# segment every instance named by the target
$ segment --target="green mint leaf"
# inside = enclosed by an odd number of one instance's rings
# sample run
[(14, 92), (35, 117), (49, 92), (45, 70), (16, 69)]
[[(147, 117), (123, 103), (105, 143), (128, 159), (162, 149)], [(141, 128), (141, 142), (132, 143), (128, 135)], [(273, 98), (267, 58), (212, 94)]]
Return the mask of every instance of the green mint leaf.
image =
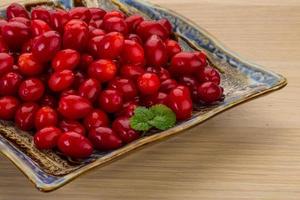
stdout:
[(154, 117), (154, 114), (148, 109), (144, 107), (137, 107), (134, 112), (134, 117), (133, 115), (130, 119), (130, 124), (132, 129), (139, 131), (147, 131), (151, 129), (153, 127), (147, 122), (150, 120)]
[(176, 122), (176, 116), (174, 112), (171, 109), (164, 105), (160, 104), (159, 104), (151, 107), (150, 110), (154, 115), (155, 116), (152, 120), (148, 122), (150, 124), (156, 128), (160, 130), (166, 130), (174, 126)]

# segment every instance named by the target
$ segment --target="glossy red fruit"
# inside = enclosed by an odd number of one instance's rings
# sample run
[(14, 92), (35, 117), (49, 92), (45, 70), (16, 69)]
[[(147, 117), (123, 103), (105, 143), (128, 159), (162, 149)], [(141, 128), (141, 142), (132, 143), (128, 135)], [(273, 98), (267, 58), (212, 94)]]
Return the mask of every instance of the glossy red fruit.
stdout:
[(157, 93), (160, 87), (160, 81), (157, 75), (153, 73), (145, 73), (139, 77), (137, 81), (137, 86), (140, 92), (145, 95), (151, 95)]
[(103, 18), (103, 20), (106, 20), (112, 17), (116, 17), (123, 18), (124, 20), (125, 16), (122, 12), (118, 11), (114, 10), (116, 11), (111, 11), (106, 13)]
[(12, 96), (4, 96), (0, 98), (0, 119), (3, 120), (9, 120), (13, 119), (18, 108), (19, 104), (19, 100), (16, 98)]
[(168, 54), (166, 46), (162, 40), (156, 35), (152, 35), (146, 42), (144, 46), (145, 50), (145, 54), (146, 60), (148, 65), (159, 67), (164, 67), (166, 64), (168, 60)]
[(32, 42), (32, 53), (36, 59), (37, 59), (42, 62), (50, 61), (55, 55), (59, 50), (61, 46), (61, 38), (59, 34), (55, 31), (48, 31), (34, 38)]
[(13, 3), (9, 5), (6, 10), (6, 15), (7, 19), (10, 19), (16, 17), (24, 17), (29, 19), (29, 15), (25, 8), (20, 4), (16, 3)]
[(39, 79), (35, 78), (32, 78), (25, 80), (20, 84), (19, 91), (18, 93), (20, 98), (24, 101), (38, 101), (43, 95), (45, 91), (45, 88), (43, 84)]
[(49, 126), (42, 129), (37, 132), (34, 137), (34, 143), (37, 148), (41, 150), (51, 149), (57, 146), (58, 138), (62, 135), (62, 131), (60, 129), (53, 126)]
[(22, 76), (16, 72), (9, 72), (0, 78), (0, 94), (1, 96), (8, 95), (16, 95), (18, 91), (19, 85), (21, 84), (22, 80)]
[(182, 50), (178, 42), (174, 40), (169, 39), (165, 41), (165, 43), (167, 50), (169, 59), (170, 59), (175, 55), (181, 52)]
[(143, 45), (143, 42), (140, 37), (136, 34), (129, 34), (127, 37), (127, 39), (134, 41), (141, 45)]
[(35, 114), (39, 107), (36, 103), (28, 102), (21, 105), (20, 106), (16, 112), (15, 117), (15, 123), (19, 129), (26, 131), (30, 130), (34, 128), (34, 118)]
[(43, 106), (52, 107), (50, 108), (56, 109), (57, 105), (57, 101), (55, 97), (51, 95), (47, 94), (45, 94), (42, 98), (40, 102), (40, 105)]
[(12, 49), (15, 50), (19, 50), (22, 46), (30, 37), (30, 28), (24, 24), (20, 22), (8, 22), (7, 24), (2, 27), (2, 35), (3, 39), (8, 46)]
[(202, 62), (198, 57), (198, 56), (191, 52), (181, 52), (172, 57), (171, 64), (171, 65), (169, 69), (174, 75), (192, 75), (203, 68), (204, 66)]
[(32, 45), (32, 39), (30, 39), (26, 41), (22, 46), (21, 53), (31, 53)]
[(75, 78), (72, 86), (73, 86), (74, 89), (78, 89), (83, 82), (87, 79), (86, 75), (82, 72), (80, 71), (76, 71), (75, 74)]
[(127, 24), (123, 18), (117, 17), (111, 17), (103, 21), (103, 27), (105, 31), (109, 33), (110, 32), (118, 32), (124, 34), (122, 35), (127, 35), (128, 33), (128, 29)]
[(183, 89), (179, 88), (174, 88), (176, 89), (171, 90), (168, 96), (167, 105), (175, 112), (177, 120), (184, 120), (190, 118), (192, 114), (193, 104), (192, 106), (192, 101), (189, 95), (186, 95), (190, 93), (189, 92), (185, 92)]
[(156, 93), (152, 95), (143, 96), (142, 99), (142, 104), (147, 107), (148, 107), (158, 104), (165, 104), (166, 106), (167, 102), (167, 97), (169, 96), (165, 93), (163, 92), (160, 92)]
[(24, 24), (29, 27), (30, 27), (31, 23), (31, 22), (28, 18), (20, 17), (16, 17), (12, 18), (8, 21), (11, 22), (19, 22)]
[(90, 78), (88, 79), (87, 79), (83, 82), (80, 85), (78, 91), (79, 95), (88, 99), (92, 102), (94, 102), (97, 98), (101, 90), (101, 84), (96, 79)]
[(197, 91), (198, 91), (198, 96), (199, 100), (200, 100), (206, 103), (212, 103), (221, 99), (223, 91), (223, 89), (218, 85), (212, 82), (205, 82), (201, 84), (200, 84)]
[(126, 18), (125, 21), (127, 24), (127, 25), (129, 32), (135, 32), (136, 28), (139, 24), (140, 23), (145, 20), (144, 19), (142, 16), (135, 14), (136, 15), (132, 15)]
[(121, 59), (123, 64), (142, 65), (144, 64), (145, 60), (145, 56), (143, 47), (138, 43), (134, 41), (130, 40), (125, 40), (124, 43), (123, 49), (121, 55)]
[(24, 53), (20, 55), (18, 60), (19, 70), (21, 74), (29, 76), (32, 76), (40, 74), (43, 70), (43, 64), (40, 63), (32, 54), (33, 53)]
[(99, 36), (96, 36), (91, 38), (88, 43), (88, 52), (96, 58), (100, 57), (99, 56), (99, 49), (101, 40), (105, 37), (102, 35)]
[(194, 53), (202, 63), (203, 66), (207, 66), (208, 65), (208, 61), (206, 53), (202, 51), (198, 51), (194, 52)]
[(56, 126), (58, 122), (58, 117), (56, 112), (53, 108), (49, 107), (41, 107), (36, 113), (35, 115), (35, 119), (34, 124), (35, 122), (35, 127), (38, 131), (39, 130), (46, 127), (51, 126)]
[(49, 25), (55, 30), (61, 33), (63, 32), (64, 28), (64, 26), (69, 20), (70, 19), (69, 14), (67, 11), (60, 9), (55, 9), (57, 10), (53, 10), (50, 14), (51, 22)]
[(91, 19), (94, 20), (98, 20), (103, 18), (106, 13), (106, 11), (100, 8), (89, 8), (91, 15)]
[(70, 88), (74, 81), (75, 77), (74, 78), (74, 73), (70, 70), (64, 70), (62, 71), (58, 71), (53, 73), (50, 77), (48, 81), (48, 85), (51, 90), (55, 92), (59, 92), (67, 89)]
[(79, 27), (83, 29), (88, 29), (88, 27), (87, 23), (79, 19), (72, 19), (66, 23), (64, 27), (64, 31), (66, 31), (72, 29), (72, 27)]
[(172, 25), (168, 19), (164, 18), (161, 19), (157, 21), (159, 23), (167, 30), (169, 34), (171, 33), (173, 28)]
[(73, 19), (79, 19), (86, 22), (87, 23), (89, 22), (92, 16), (92, 15), (89, 8), (85, 7), (76, 7), (72, 8), (69, 12), (70, 18)]
[(128, 117), (120, 117), (116, 118), (112, 125), (112, 128), (115, 133), (119, 136), (124, 143), (129, 143), (139, 138), (140, 136), (137, 132), (130, 127), (130, 121)]
[(52, 68), (56, 71), (68, 70), (72, 70), (76, 68), (80, 61), (80, 54), (76, 51), (72, 49), (65, 49), (57, 52), (52, 61)]
[(79, 134), (84, 136), (86, 133), (85, 127), (80, 123), (78, 121), (68, 120), (63, 120), (59, 123), (59, 127), (65, 132), (69, 132), (70, 131), (74, 132), (79, 133)]
[[(0, 35), (0, 53), (7, 52), (8, 52), (8, 46), (4, 39), (3, 39), (2, 35)], [(0, 32), (1, 33), (1, 30)]]
[(109, 89), (107, 90), (102, 91), (99, 97), (99, 104), (102, 110), (106, 111), (104, 112), (113, 113), (119, 111), (122, 107), (123, 101), (122, 94), (116, 90)]
[(94, 128), (89, 131), (89, 140), (91, 141), (95, 148), (101, 151), (105, 151), (112, 150), (116, 149), (122, 146), (122, 142), (121, 140), (112, 129), (105, 127), (97, 127), (99, 128)]
[(48, 24), (50, 24), (51, 23), (50, 18), (51, 20), (50, 15), (50, 14), (49, 10), (45, 9), (47, 8), (41, 7), (35, 7), (31, 12), (31, 19), (33, 20), (38, 19), (44, 21)]
[(143, 69), (141, 66), (129, 65), (125, 65), (121, 67), (120, 72), (121, 77), (124, 78), (135, 80), (141, 75), (145, 73), (144, 67)]
[(201, 82), (212, 82), (218, 85), (220, 84), (221, 78), (219, 72), (215, 69), (211, 67), (208, 66), (204, 68), (205, 69), (199, 71), (197, 75), (198, 75), (198, 81)]
[(78, 92), (76, 90), (72, 89), (66, 89), (68, 90), (64, 90), (64, 91), (60, 93), (60, 97), (63, 97), (71, 95), (78, 95)]
[(118, 91), (123, 94), (123, 99), (126, 101), (134, 99), (137, 95), (137, 89), (134, 82), (132, 80), (128, 79), (121, 78), (117, 78), (117, 79), (112, 80), (109, 84), (108, 88), (117, 90)]
[(63, 35), (63, 47), (66, 49), (73, 49), (78, 51), (82, 51), (86, 49), (88, 42), (89, 36), (88, 32), (89, 33), (88, 29), (86, 25), (82, 25), (82, 23), (76, 23), (72, 25), (69, 24), (72, 20), (66, 24), (65, 29), (65, 31)]
[(79, 68), (83, 71), (85, 71), (83, 72), (87, 71), (88, 67), (94, 60), (92, 56), (88, 54), (81, 54)]
[(179, 79), (179, 83), (184, 85), (188, 87), (191, 90), (189, 91), (193, 91), (197, 89), (199, 83), (198, 82), (196, 78), (192, 76), (190, 76), (184, 75), (186, 76), (181, 76)]
[(13, 69), (14, 60), (12, 56), (6, 53), (0, 53), (0, 75), (3, 75), (7, 73), (12, 71)]
[(112, 60), (117, 58), (121, 53), (123, 48), (124, 42), (124, 36), (120, 33), (116, 32), (113, 32), (106, 34), (103, 38), (99, 43), (98, 50), (98, 57), (104, 59), (110, 59)]
[(160, 91), (168, 93), (172, 90), (178, 86), (177, 81), (173, 79), (167, 79), (161, 82), (161, 84)]
[(99, 109), (95, 109), (89, 114), (88, 114), (84, 120), (84, 124), (87, 130), (90, 130), (92, 128), (103, 127), (107, 127), (109, 124), (109, 119), (106, 113), (103, 111)]
[(149, 72), (156, 73), (161, 81), (163, 81), (171, 78), (171, 76), (168, 70), (162, 67), (147, 67), (146, 71)]
[(103, 30), (98, 28), (96, 28), (91, 31), (89, 31), (89, 38), (91, 38), (99, 36), (103, 36), (107, 33)]
[(163, 40), (167, 39), (169, 37), (169, 33), (167, 29), (164, 26), (159, 23), (155, 21), (143, 21), (137, 26), (136, 31), (136, 33), (141, 37), (143, 41), (145, 41), (150, 37), (153, 35), (157, 35), (158, 36)]
[(68, 95), (61, 98), (59, 102), (58, 110), (62, 116), (68, 119), (78, 119), (83, 118), (89, 114), (92, 110), (92, 108), (91, 104), (88, 99), (85, 98), (80, 96), (74, 95)]
[(89, 77), (94, 78), (101, 82), (105, 82), (111, 80), (116, 76), (117, 70), (116, 64), (113, 61), (109, 60), (102, 59), (95, 61), (89, 65), (88, 72)]
[(129, 101), (131, 102), (125, 102), (127, 103), (123, 104), (123, 108), (117, 113), (116, 112), (116, 116), (121, 117), (121, 116), (124, 117), (130, 117), (134, 115), (134, 112), (135, 110), (138, 106), (137, 102), (133, 101)]
[(103, 20), (99, 19), (100, 20), (91, 20), (89, 23), (89, 31), (91, 31), (95, 29), (102, 29), (104, 32), (103, 27)]
[(78, 133), (69, 131), (71, 132), (66, 132), (64, 133), (59, 137), (57, 145), (60, 151), (65, 155), (70, 157), (74, 159), (83, 159), (89, 157), (93, 152), (93, 147), (89, 140), (83, 136)]
[(48, 24), (44, 21), (36, 19), (37, 20), (32, 20), (31, 23), (31, 31), (33, 37), (34, 35), (34, 37), (42, 34), (46, 32), (51, 30)]

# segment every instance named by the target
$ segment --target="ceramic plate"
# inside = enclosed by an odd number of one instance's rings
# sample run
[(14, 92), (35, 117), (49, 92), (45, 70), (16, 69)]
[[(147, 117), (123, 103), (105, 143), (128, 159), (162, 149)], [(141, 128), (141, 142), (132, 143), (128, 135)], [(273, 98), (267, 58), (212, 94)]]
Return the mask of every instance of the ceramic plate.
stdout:
[[(192, 118), (184, 122), (179, 123), (175, 127), (163, 132), (153, 133), (148, 134), (137, 140), (117, 150), (109, 152), (96, 152), (88, 159), (81, 162), (76, 162), (64, 158), (56, 152), (46, 151), (39, 151), (34, 147), (31, 134), (16, 129), (11, 122), (0, 121), (0, 151), (12, 161), (34, 184), (40, 191), (51, 191), (60, 187), (69, 182), (83, 173), (97, 166), (101, 166), (111, 161), (144, 145), (176, 134), (202, 122), (227, 109), (253, 98), (278, 89), (286, 85), (286, 80), (284, 77), (245, 60), (223, 47), (217, 40), (204, 30), (187, 19), (172, 11), (147, 3), (137, 0), (92, 0), (80, 1), (76, 0), (40, 1), (26, 1), (26, 8), (28, 9), (39, 4), (45, 4), (49, 6), (62, 7), (68, 9), (76, 6), (101, 7), (107, 9), (119, 9), (129, 13), (139, 13), (151, 19), (168, 18), (173, 25), (176, 34), (181, 44), (186, 50), (199, 49), (206, 51), (212, 65), (219, 69), (222, 73), (222, 85), (225, 90), (225, 100), (209, 107), (197, 107), (194, 112)], [(0, 3), (1, 9), (1, 15), (4, 16), (6, 6)]]

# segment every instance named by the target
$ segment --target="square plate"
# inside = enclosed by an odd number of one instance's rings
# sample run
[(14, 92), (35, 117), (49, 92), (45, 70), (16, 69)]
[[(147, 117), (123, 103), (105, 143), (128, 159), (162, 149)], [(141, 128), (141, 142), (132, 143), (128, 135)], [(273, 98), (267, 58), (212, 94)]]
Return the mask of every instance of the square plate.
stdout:
[[(175, 33), (185, 50), (198, 49), (205, 51), (208, 55), (210, 64), (218, 68), (222, 73), (222, 85), (225, 90), (225, 99), (217, 104), (207, 107), (197, 107), (191, 119), (177, 124), (176, 126), (166, 131), (155, 133), (150, 133), (135, 141), (117, 150), (109, 152), (96, 152), (89, 159), (79, 162), (72, 161), (61, 156), (58, 152), (46, 151), (40, 151), (35, 148), (32, 141), (32, 135), (27, 132), (21, 131), (14, 127), (11, 122), (0, 121), (0, 152), (9, 158), (34, 184), (40, 191), (52, 191), (62, 186), (87, 171), (97, 166), (101, 166), (148, 143), (156, 141), (178, 133), (202, 122), (212, 117), (221, 112), (246, 101), (253, 98), (284, 87), (287, 83), (286, 79), (280, 75), (265, 69), (255, 64), (250, 63), (225, 48), (217, 40), (204, 30), (180, 15), (172, 11), (144, 2), (137, 0), (73, 0), (68, 0), (48, 1), (44, 0), (32, 1), (25, 2), (26, 9), (41, 4), (53, 7), (60, 7), (68, 9), (77, 6), (100, 7), (107, 9), (120, 9), (128, 13), (139, 13), (149, 18), (155, 19), (168, 18), (173, 25)], [(0, 4), (0, 15), (4, 16), (6, 5)]]

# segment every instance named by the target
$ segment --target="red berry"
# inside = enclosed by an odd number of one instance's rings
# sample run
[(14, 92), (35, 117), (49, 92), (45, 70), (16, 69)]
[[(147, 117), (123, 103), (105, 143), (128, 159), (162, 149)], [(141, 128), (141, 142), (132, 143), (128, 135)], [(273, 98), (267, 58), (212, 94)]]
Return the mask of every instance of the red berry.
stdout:
[(5, 95), (15, 95), (18, 91), (19, 85), (21, 84), (22, 80), (22, 76), (16, 72), (9, 72), (0, 78), (0, 95), (4, 96)]
[(109, 60), (102, 59), (95, 61), (91, 64), (90, 65), (88, 69), (88, 73), (89, 77), (94, 78), (101, 82), (105, 82), (111, 80), (116, 76), (117, 70), (116, 64), (113, 61)]
[(102, 19), (106, 13), (106, 11), (100, 8), (89, 8), (91, 15), (91, 19), (96, 20)]
[(50, 24), (50, 13), (46, 8), (42, 7), (35, 7), (31, 12), (31, 19), (38, 19), (44, 21), (48, 24)]
[(58, 121), (58, 117), (56, 111), (54, 110), (50, 107), (42, 107), (36, 112), (35, 117), (35, 127), (38, 131), (39, 130), (46, 127), (51, 126), (56, 126)]
[(87, 31), (88, 27), (87, 23), (79, 19), (72, 19), (66, 23), (64, 27), (64, 31), (68, 31), (69, 30), (73, 28), (71, 27), (77, 27), (81, 29), (86, 29)]
[(129, 79), (119, 78), (112, 80), (109, 84), (108, 88), (117, 90), (118, 91), (121, 93), (122, 93), (124, 100), (130, 100), (134, 99), (137, 95), (137, 89), (134, 83), (134, 82)]
[(48, 24), (44, 21), (36, 19), (37, 20), (32, 20), (31, 23), (31, 32), (34, 37), (42, 34), (46, 32), (51, 30)]
[(2, 35), (3, 39), (8, 46), (12, 49), (15, 50), (19, 50), (25, 42), (29, 39), (30, 35), (30, 28), (24, 24), (20, 22), (8, 22), (7, 24), (2, 27)]
[(20, 84), (19, 91), (19, 95), (22, 100), (27, 101), (38, 101), (43, 96), (45, 89), (44, 85), (43, 84), (39, 79), (35, 78), (32, 78), (25, 80)]
[(119, 17), (111, 17), (103, 21), (103, 27), (105, 31), (109, 33), (110, 32), (118, 32), (123, 34), (124, 35), (128, 34), (128, 28), (126, 23), (124, 19)]
[(168, 19), (164, 18), (157, 21), (159, 23), (167, 30), (169, 34), (171, 33), (173, 28), (172, 25)]
[(124, 43), (123, 49), (121, 55), (121, 59), (123, 64), (127, 64), (140, 65), (144, 64), (145, 60), (144, 50), (142, 46), (138, 43), (134, 41), (130, 40), (125, 40)]
[(199, 86), (197, 92), (198, 90), (198, 94), (199, 100), (200, 100), (206, 103), (212, 103), (221, 99), (223, 91), (221, 87), (218, 85), (212, 82), (205, 82), (200, 85)]
[(21, 53), (30, 53), (32, 48), (32, 39), (30, 39), (26, 41), (22, 46)]
[(143, 18), (143, 17), (139, 15), (135, 14), (137, 15), (132, 15), (126, 18), (125, 21), (127, 24), (127, 25), (129, 32), (133, 32), (137, 29), (136, 28), (139, 24), (140, 23), (145, 20)]
[(80, 60), (80, 55), (77, 51), (70, 49), (63, 49), (65, 50), (58, 51), (54, 57), (52, 61), (52, 68), (56, 71), (69, 70), (73, 70), (79, 64)]
[(0, 53), (0, 75), (3, 75), (14, 70), (13, 69), (14, 60), (12, 56), (6, 53)]
[(181, 52), (182, 50), (178, 42), (174, 40), (169, 39), (165, 41), (166, 49), (167, 47), (168, 57), (171, 58), (175, 55)]
[(29, 27), (30, 27), (31, 23), (31, 22), (28, 18), (22, 17), (15, 17), (13, 18), (12, 18), (8, 21), (11, 22), (19, 22), (24, 24)]
[(84, 136), (86, 132), (85, 128), (82, 124), (77, 121), (69, 120), (62, 120), (59, 125), (59, 126), (64, 132), (68, 132), (70, 131), (74, 132), (79, 133), (79, 134)]
[(120, 33), (116, 32), (112, 32), (110, 33), (109, 33), (104, 36), (103, 37), (99, 43), (98, 50), (98, 57), (104, 59), (110, 59), (112, 60), (118, 57), (121, 53), (123, 48), (124, 42), (124, 36)]
[(95, 29), (94, 29), (91, 31), (89, 31), (89, 38), (92, 38), (98, 36), (104, 36), (106, 33), (104, 30), (97, 28)]
[(113, 131), (119, 136), (124, 143), (129, 143), (139, 138), (140, 137), (138, 133), (130, 127), (130, 121), (128, 117), (119, 117), (113, 122), (112, 127)]
[(125, 78), (130, 79), (136, 80), (139, 76), (145, 73), (145, 72), (144, 68), (140, 67), (141, 66), (129, 65), (125, 65), (121, 67), (120, 71), (121, 77)]
[(167, 29), (162, 25), (159, 23), (155, 21), (143, 21), (137, 26), (136, 31), (136, 32), (142, 39), (142, 40), (146, 41), (147, 39), (153, 35), (157, 35), (158, 36), (163, 40), (167, 39), (169, 37), (169, 33)]
[(177, 120), (184, 120), (190, 118), (192, 114), (192, 109), (193, 107), (191, 99), (189, 95), (186, 95), (190, 93), (188, 92), (186, 92), (182, 89), (180, 88), (176, 88), (172, 90), (171, 91), (168, 96), (167, 105), (175, 112)]
[(6, 15), (7, 19), (10, 19), (16, 17), (24, 17), (29, 19), (29, 15), (25, 8), (21, 5), (17, 3), (13, 3), (9, 5), (6, 10)]
[(191, 52), (181, 52), (172, 57), (171, 64), (169, 71), (173, 73), (175, 75), (192, 75), (203, 68), (204, 66), (204, 65), (197, 55)]
[(99, 128), (94, 128), (90, 130), (89, 134), (89, 138), (90, 140), (93, 144), (96, 149), (104, 151), (117, 149), (118, 148), (122, 146), (122, 142), (121, 140), (112, 129), (105, 127), (97, 127)]
[(87, 71), (88, 67), (94, 60), (92, 56), (88, 54), (81, 54), (80, 62), (79, 67), (81, 70), (86, 71)]
[(61, 98), (59, 102), (58, 110), (62, 116), (68, 119), (78, 119), (83, 118), (89, 114), (91, 112), (92, 108), (91, 103), (85, 98), (80, 96), (74, 95), (66, 95), (68, 96), (61, 97)]
[(103, 35), (99, 35), (101, 36), (96, 36), (91, 38), (88, 43), (88, 52), (96, 58), (98, 58), (99, 52), (100, 43), (101, 41), (104, 37)]
[(141, 45), (143, 45), (143, 42), (139, 36), (135, 34), (129, 34), (127, 37), (127, 39), (134, 41)]
[(37, 132), (34, 137), (34, 143), (37, 148), (41, 150), (47, 149), (51, 149), (57, 146), (58, 138), (62, 135), (62, 131), (59, 129), (53, 126), (49, 126), (42, 129)]
[(30, 129), (34, 128), (34, 118), (35, 114), (39, 107), (36, 103), (28, 102), (21, 105), (16, 112), (15, 117), (15, 123), (19, 129), (26, 131), (32, 130)]
[(66, 132), (64, 133), (59, 137), (57, 145), (60, 151), (65, 155), (75, 159), (83, 159), (89, 157), (93, 152), (93, 147), (89, 140), (87, 139), (83, 136), (78, 133), (69, 131), (71, 132)]
[(96, 128), (101, 126), (102, 127), (107, 127), (109, 124), (109, 119), (106, 113), (99, 109), (95, 109), (89, 114), (88, 114), (84, 120), (84, 124), (87, 130), (90, 130), (92, 128)]
[(149, 95), (157, 93), (160, 87), (160, 81), (157, 75), (153, 73), (145, 73), (139, 77), (137, 81), (137, 85), (140, 92), (145, 95)]
[(172, 79), (167, 79), (162, 82), (161, 83), (160, 91), (168, 93), (172, 90), (178, 86), (176, 85), (178, 85), (176, 80)]
[(99, 99), (99, 104), (100, 106), (105, 112), (112, 113), (119, 111), (122, 107), (123, 101), (122, 94), (116, 90), (108, 89), (109, 90), (105, 90), (100, 94)]
[(33, 53), (24, 53), (20, 55), (18, 60), (19, 70), (23, 75), (32, 76), (40, 74), (43, 70), (43, 64), (40, 63), (32, 54)]
[(81, 25), (84, 23), (78, 23), (72, 24), (72, 21), (74, 20), (72, 20), (68, 22), (65, 27), (65, 31), (63, 35), (63, 46), (65, 49), (70, 48), (68, 49), (73, 49), (78, 51), (82, 51), (86, 49), (88, 42), (89, 37), (87, 25)]
[(53, 31), (48, 31), (34, 38), (32, 42), (32, 53), (36, 59), (37, 59), (42, 62), (50, 61), (55, 55), (59, 50), (61, 46), (61, 38), (59, 34), (57, 32)]
[(63, 90), (65, 91), (61, 92), (60, 97), (64, 97), (70, 95), (78, 95), (78, 92), (76, 90), (72, 89), (67, 89), (69, 90)]
[(72, 19), (79, 19), (86, 22), (87, 23), (89, 22), (92, 16), (92, 15), (89, 8), (85, 7), (76, 7), (72, 8), (69, 12), (71, 20)]
[(146, 60), (148, 65), (159, 67), (164, 67), (166, 64), (168, 60), (168, 54), (166, 46), (163, 42), (157, 35), (152, 35), (154, 36), (149, 37), (144, 46), (145, 50), (145, 54)]
[(0, 19), (0, 34), (1, 36), (2, 28), (2, 27), (8, 23), (5, 19)]
[(143, 105), (148, 107), (158, 104), (167, 104), (167, 99), (168, 95), (166, 93), (162, 92), (157, 92), (159, 93), (156, 93), (152, 95), (144, 96), (142, 99), (142, 103)]
[(78, 91), (80, 96), (84, 97), (88, 99), (92, 102), (94, 102), (97, 98), (101, 90), (101, 86), (99, 82), (95, 79), (89, 78), (91, 79), (86, 79), (85, 81), (80, 84)]
[(116, 17), (123, 18), (124, 20), (125, 16), (122, 12), (118, 11), (114, 10), (116, 11), (111, 11), (106, 13), (103, 18), (103, 20), (106, 20), (112, 17)]
[[(0, 35), (0, 53), (7, 52), (8, 52), (8, 46), (3, 37)], [(0, 32), (1, 34), (1, 30)]]
[(208, 65), (208, 61), (206, 53), (205, 53), (202, 51), (196, 51), (198, 52), (194, 52), (194, 53), (202, 63), (203, 66), (207, 66)]
[(4, 96), (0, 98), (0, 119), (3, 120), (9, 120), (13, 119), (18, 108), (19, 104), (19, 103), (18, 99), (12, 96)]
[(219, 72), (215, 69), (211, 67), (207, 67), (209, 66), (205, 67), (202, 71), (201, 69), (198, 73), (198, 78), (199, 82), (209, 82), (209, 81), (214, 83), (218, 85), (220, 84), (221, 78)]
[(123, 107), (121, 111), (117, 113), (117, 116), (130, 117), (134, 115), (134, 113), (135, 109), (139, 106), (138, 105), (135, 101), (131, 101), (129, 102), (128, 102), (124, 104), (123, 103)]
[(69, 20), (70, 19), (69, 14), (67, 11), (61, 9), (57, 9), (55, 10), (54, 10), (50, 13), (51, 17), (51, 25), (53, 29), (61, 33), (63, 32), (64, 28), (64, 26)]
[(51, 90), (55, 92), (59, 92), (67, 89), (70, 88), (73, 83), (75, 78), (73, 72), (70, 70), (64, 70), (62, 71), (58, 71), (53, 73), (50, 77), (48, 81), (48, 85)]
[(162, 67), (149, 67), (145, 70), (148, 72), (156, 73), (159, 77), (160, 80), (163, 81), (167, 79), (171, 78), (170, 74), (168, 70)]

